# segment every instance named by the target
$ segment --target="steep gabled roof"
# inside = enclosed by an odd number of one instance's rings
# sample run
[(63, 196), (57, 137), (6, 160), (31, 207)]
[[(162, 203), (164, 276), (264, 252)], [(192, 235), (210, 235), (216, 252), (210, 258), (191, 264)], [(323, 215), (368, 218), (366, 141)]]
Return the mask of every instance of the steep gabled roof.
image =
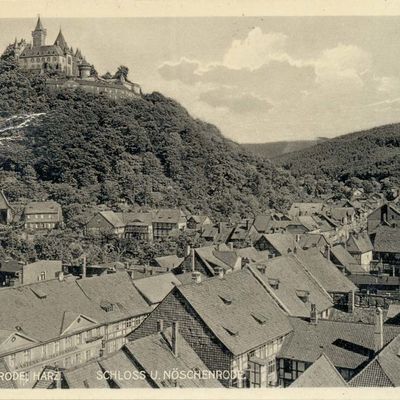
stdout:
[[(197, 283), (179, 286), (175, 290), (181, 293), (208, 327), (231, 352), (236, 355), (242, 354), (250, 350), (287, 334), (291, 329), (288, 318), (262, 284), (247, 268), (240, 271), (227, 274), (222, 278), (216, 277)], [(265, 319), (265, 323), (261, 323), (253, 317), (253, 313), (262, 313)]]
[(12, 211), (12, 208), (5, 195), (3, 191), (1, 189), (0, 194), (0, 209), (11, 209)]
[[(374, 324), (370, 324), (325, 320), (319, 320), (317, 324), (310, 323), (308, 319), (289, 317), (293, 330), (285, 340), (278, 354), (278, 358), (284, 358), (304, 361), (313, 363), (319, 358), (322, 353), (328, 356), (334, 365), (338, 368), (356, 369), (368, 360), (368, 356), (364, 355), (362, 351), (357, 351), (356, 347), (373, 351), (374, 347), (374, 334), (375, 328)], [(400, 326), (390, 325), (383, 325), (384, 344), (388, 343), (395, 337), (400, 334)]]
[(101, 211), (99, 214), (107, 220), (114, 228), (118, 228), (126, 226), (125, 225), (125, 224), (121, 218), (121, 215), (112, 211)]
[[(276, 280), (280, 282), (277, 288), (272, 289), (275, 294), (287, 308), (292, 316), (310, 316), (311, 304), (315, 304), (318, 312), (324, 311), (332, 307), (333, 303), (331, 298), (326, 291), (324, 291), (311, 275), (307, 273), (295, 257), (291, 256), (285, 256), (281, 257), (277, 257), (263, 263), (265, 272), (260, 272), (259, 275), (268, 285), (269, 280)], [(301, 294), (303, 291), (308, 299), (306, 301)], [(254, 271), (254, 265), (252, 268)]]
[(318, 249), (310, 249), (308, 250), (298, 250), (295, 255), (302, 265), (320, 284), (324, 289), (330, 293), (343, 293), (358, 290), (356, 286), (342, 273), (339, 270), (331, 261), (324, 257)]
[(152, 378), (157, 387), (163, 388), (168, 387), (180, 387), (185, 388), (202, 387), (215, 388), (223, 386), (215, 379), (203, 379), (195, 377), (191, 378), (188, 374), (186, 379), (179, 378), (174, 382), (168, 380), (165, 376), (165, 371), (171, 371), (175, 369), (179, 371), (208, 371), (207, 367), (192, 348), (178, 332), (178, 356), (175, 356), (171, 347), (172, 331), (170, 327), (162, 331), (130, 342), (124, 346), (123, 350), (143, 368)]
[(336, 368), (325, 354), (321, 354), (321, 356), (294, 381), (290, 386), (291, 387), (301, 388), (312, 387), (346, 387), (347, 384)]
[(359, 387), (400, 387), (400, 335), (392, 340), (373, 360), (350, 381), (350, 386)]
[(60, 46), (59, 47), (63, 50), (69, 49), (66, 41), (63, 35), (61, 28), (60, 29), (58, 35), (54, 43), (54, 45)]
[(159, 274), (157, 275), (134, 280), (133, 283), (134, 285), (150, 305), (156, 304), (162, 301), (175, 286), (179, 286), (181, 283), (177, 277), (172, 273), (168, 272), (168, 273)]
[(44, 28), (42, 24), (40, 16), (38, 16), (38, 19), (36, 24), (35, 31), (43, 31), (44, 29)]
[(272, 247), (276, 250), (282, 255), (286, 255), (296, 247), (296, 243), (295, 239), (293, 235), (288, 233), (273, 233), (271, 234), (263, 234), (262, 237), (270, 243)]
[(347, 243), (347, 250), (352, 253), (365, 253), (373, 250), (373, 246), (368, 234), (366, 231), (365, 231), (358, 234), (352, 234), (349, 239)]
[(381, 226), (377, 228), (374, 239), (374, 249), (376, 252), (391, 253), (400, 253), (400, 228), (396, 227)]
[(31, 214), (38, 214), (45, 213), (49, 214), (58, 213), (61, 211), (61, 205), (54, 201), (39, 201), (37, 202), (32, 202), (28, 203), (25, 207), (24, 212), (26, 215)]
[(106, 379), (98, 379), (99, 373), (101, 377), (103, 372), (101, 367), (97, 361), (92, 361), (64, 371), (63, 370), (63, 375), (67, 384), (70, 389), (75, 389), (82, 388), (93, 389), (97, 388), (102, 389), (109, 389), (110, 387)]
[(345, 269), (349, 272), (353, 274), (358, 273), (365, 273), (365, 271), (357, 262), (353, 257), (347, 250), (343, 245), (336, 245), (331, 248), (331, 252), (333, 255), (338, 261), (341, 266), (345, 267)]

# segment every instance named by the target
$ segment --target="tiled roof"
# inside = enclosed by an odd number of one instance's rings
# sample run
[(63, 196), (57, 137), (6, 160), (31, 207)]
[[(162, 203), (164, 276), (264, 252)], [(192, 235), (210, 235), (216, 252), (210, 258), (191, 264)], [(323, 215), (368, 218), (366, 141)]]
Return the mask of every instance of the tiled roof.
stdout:
[(340, 265), (344, 267), (348, 271), (352, 274), (359, 273), (365, 273), (365, 271), (357, 262), (349, 252), (345, 249), (343, 245), (336, 245), (331, 248), (332, 253), (338, 261)]
[(181, 283), (173, 273), (166, 273), (139, 279), (133, 281), (134, 286), (135, 286), (150, 305), (153, 305), (161, 302), (174, 287), (180, 285)]
[(272, 219), (271, 215), (257, 215), (254, 221), (253, 225), (258, 232), (263, 233), (267, 233), (269, 229), (270, 223)]
[[(152, 387), (146, 379), (141, 379), (138, 373), (139, 371), (129, 358), (125, 352), (121, 350), (115, 353), (108, 357), (99, 360), (98, 362), (104, 370), (108, 372), (113, 375), (113, 380), (118, 386), (118, 387), (123, 389), (128, 388), (148, 388)], [(128, 379), (124, 379), (125, 376)]]
[(305, 251), (299, 249), (296, 253), (295, 256), (301, 263), (307, 271), (311, 273), (316, 280), (322, 285), (324, 289), (330, 293), (338, 292), (336, 293), (356, 291), (357, 287), (342, 273), (338, 269), (333, 263), (325, 258), (318, 249), (310, 249)]
[(293, 235), (288, 233), (275, 233), (271, 234), (264, 234), (262, 236), (282, 255), (286, 255), (292, 250), (296, 247), (296, 243), (295, 239)]
[(187, 221), (183, 213), (180, 209), (160, 209), (155, 213), (153, 222), (174, 223), (179, 223)]
[(64, 378), (69, 388), (72, 389), (86, 388), (91, 389), (109, 389), (110, 387), (106, 379), (99, 379), (98, 376), (102, 376), (103, 371), (101, 367), (97, 361), (92, 361), (79, 366), (74, 368), (63, 371)]
[(68, 46), (64, 37), (62, 33), (61, 29), (60, 29), (57, 37), (54, 43), (54, 45), (60, 46), (59, 47), (63, 50), (68, 49)]
[(28, 57), (59, 56), (63, 56), (64, 54), (63, 50), (57, 45), (45, 45), (47, 46), (33, 47), (26, 47), (23, 51), (20, 56), (20, 58)]
[[(18, 287), (5, 288), (0, 291), (0, 301), (2, 305), (0, 312), (0, 329), (15, 331), (19, 327), (21, 333), (39, 342), (56, 338), (60, 336), (66, 311), (83, 315), (98, 323), (104, 323), (150, 312), (150, 308), (134, 286), (128, 274), (121, 272), (100, 277), (96, 277), (77, 280), (65, 280), (61, 282), (57, 280), (44, 281)], [(115, 311), (107, 312), (100, 307), (102, 299), (117, 305)], [(39, 290), (42, 296), (35, 295)]]
[(362, 371), (349, 381), (349, 386), (354, 387), (392, 387), (394, 386), (388, 377), (385, 373), (378, 361), (375, 359), (369, 363)]
[(314, 203), (312, 202), (306, 203), (308, 202), (303, 202), (301, 203), (293, 203), (289, 211), (289, 214), (296, 215), (300, 214), (298, 213), (300, 212), (308, 215), (322, 211), (324, 207), (324, 203), (318, 202)]
[(0, 266), (0, 271), (3, 272), (14, 273), (22, 270), (24, 266), (17, 261), (15, 260), (10, 260), (8, 261), (4, 261), (0, 262), (1, 268)]
[(214, 242), (225, 243), (228, 239), (232, 232), (234, 228), (227, 223), (221, 223), (217, 226), (212, 225), (208, 225), (208, 224), (203, 226), (203, 230), (201, 236), (202, 237), (208, 240), (210, 239), (214, 241)]
[(365, 230), (364, 232), (357, 234), (352, 234), (349, 239), (347, 243), (347, 250), (352, 253), (365, 253), (373, 250), (373, 246), (367, 232)]
[(124, 227), (125, 225), (126, 224), (122, 221), (121, 216), (113, 211), (101, 211), (100, 214), (101, 215), (115, 228)]
[(125, 224), (128, 225), (132, 225), (141, 224), (151, 226), (153, 218), (153, 214), (149, 212), (145, 213), (146, 212), (125, 212), (123, 213), (115, 213), (120, 220)]
[(350, 382), (352, 386), (391, 386), (400, 387), (400, 335), (398, 335), (385, 347), (382, 350), (369, 365), (365, 368), (356, 376)]
[(154, 258), (154, 260), (160, 267), (171, 270), (180, 266), (184, 260), (185, 259), (176, 255), (170, 255), (168, 256), (158, 257)]
[(310, 215), (304, 215), (300, 216), (297, 216), (297, 220), (310, 231), (315, 231), (319, 229), (320, 229), (320, 227), (317, 221)]
[[(265, 272), (259, 274), (266, 283), (271, 279), (280, 281), (277, 289), (272, 289), (276, 295), (288, 309), (291, 315), (308, 317), (310, 314), (311, 304), (315, 304), (318, 311), (321, 312), (333, 306), (332, 299), (304, 269), (295, 257), (291, 256), (285, 256), (271, 259), (263, 264)], [(307, 293), (309, 299), (304, 301), (298, 296), (303, 293)], [(256, 267), (250, 267), (253, 269)]]
[(320, 387), (345, 387), (348, 385), (329, 359), (325, 354), (322, 354), (317, 360), (289, 386), (293, 388)]
[(329, 215), (334, 219), (340, 221), (344, 218), (347, 217), (353, 216), (355, 213), (355, 209), (352, 207), (333, 207), (329, 209), (328, 215)]
[(99, 305), (105, 301), (116, 305), (117, 310), (108, 313), (112, 319), (119, 315), (122, 317), (128, 315), (134, 315), (138, 316), (147, 313), (151, 310), (136, 288), (133, 283), (134, 282), (126, 272), (119, 272), (117, 273), (109, 274), (100, 276), (77, 280), (77, 284), (83, 291), (94, 303)]
[[(323, 320), (319, 320), (317, 324), (312, 324), (307, 320), (299, 318), (289, 317), (293, 330), (285, 340), (277, 357), (304, 361), (313, 363), (324, 352), (337, 368), (342, 368), (355, 369), (368, 360), (368, 357), (359, 353), (346, 349), (346, 346), (342, 346), (338, 340), (360, 346), (367, 349), (374, 350), (374, 333), (375, 325), (369, 324)], [(388, 325), (384, 325), (384, 344), (389, 342), (400, 333), (400, 326)]]
[(165, 373), (176, 369), (185, 373), (192, 371), (206, 371), (208, 368), (182, 336), (178, 332), (178, 356), (174, 355), (171, 349), (171, 327), (160, 333), (153, 334), (136, 340), (125, 345), (123, 349), (144, 369), (148, 374), (152, 373), (153, 380), (156, 385), (161, 388), (168, 387), (176, 387), (189, 388), (200, 387), (217, 388), (223, 386), (215, 379), (207, 379), (191, 378), (189, 374), (187, 379), (178, 379), (174, 382), (165, 377)]
[(300, 235), (300, 237), (299, 246), (303, 249), (315, 248), (316, 247), (321, 248), (326, 245), (328, 244), (328, 243), (324, 236), (320, 234), (305, 233), (307, 234), (305, 234)]
[(239, 258), (237, 254), (227, 246), (223, 244), (216, 246), (206, 246), (194, 249), (196, 254), (199, 256), (212, 273), (214, 273), (214, 266), (220, 267), (225, 270), (232, 270), (233, 266), (238, 262)]
[[(198, 284), (183, 285), (176, 288), (191, 305), (196, 312), (209, 328), (233, 354), (242, 354), (251, 349), (266, 343), (289, 332), (291, 328), (287, 317), (261, 283), (249, 270), (245, 269), (241, 271), (225, 274), (223, 279), (217, 277), (209, 279)], [(254, 318), (254, 314), (261, 314), (265, 317), (265, 323), (261, 323)], [(238, 334), (231, 334), (227, 331), (236, 332)]]
[(36, 382), (33, 387), (33, 388), (38, 389), (48, 389), (53, 388), (57, 385), (56, 384), (55, 378), (57, 377), (57, 372), (53, 367), (47, 366), (46, 366), (41, 373), (38, 380)]
[(384, 226), (380, 226), (376, 231), (374, 241), (374, 251), (378, 252), (389, 253), (400, 253), (400, 228), (396, 228)]
[(42, 202), (31, 202), (27, 204), (24, 210), (25, 215), (26, 214), (38, 214), (45, 213), (49, 214), (54, 213), (59, 213), (61, 209), (61, 207), (57, 202), (51, 201), (44, 201)]
[(259, 251), (253, 247), (247, 247), (245, 248), (235, 249), (236, 253), (241, 257), (244, 259), (247, 259), (252, 262), (262, 262), (268, 259), (269, 252), (265, 251)]

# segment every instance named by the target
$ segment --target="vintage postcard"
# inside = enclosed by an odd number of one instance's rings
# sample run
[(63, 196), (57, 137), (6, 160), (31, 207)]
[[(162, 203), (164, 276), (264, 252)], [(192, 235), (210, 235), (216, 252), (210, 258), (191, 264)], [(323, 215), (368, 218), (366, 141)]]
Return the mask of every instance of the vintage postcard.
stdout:
[(188, 399), (253, 398), (302, 399), (399, 398), (400, 377), (400, 4), (388, 1), (307, 2), (303, 1), (42, 0), (34, 1), (0, 0), (0, 398)]

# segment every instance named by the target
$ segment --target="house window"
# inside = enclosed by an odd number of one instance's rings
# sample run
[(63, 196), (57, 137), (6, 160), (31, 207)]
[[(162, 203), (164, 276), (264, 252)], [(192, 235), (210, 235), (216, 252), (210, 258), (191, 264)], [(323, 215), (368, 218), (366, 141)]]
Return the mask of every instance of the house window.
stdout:
[(91, 351), (89, 350), (88, 349), (85, 353), (85, 358), (86, 360), (90, 360), (91, 356)]
[(15, 367), (16, 359), (16, 354), (11, 354), (9, 358), (9, 361), (10, 367), (13, 367), (11, 368)]
[(64, 361), (64, 365), (66, 369), (67, 368), (71, 365), (71, 357), (66, 357)]
[(276, 369), (276, 362), (274, 358), (268, 361), (268, 374), (271, 374), (275, 373)]
[(67, 337), (66, 340), (66, 348), (68, 348), (72, 347), (72, 337)]
[(56, 354), (59, 353), (60, 349), (60, 344), (57, 340), (55, 343), (54, 341), (54, 351)]

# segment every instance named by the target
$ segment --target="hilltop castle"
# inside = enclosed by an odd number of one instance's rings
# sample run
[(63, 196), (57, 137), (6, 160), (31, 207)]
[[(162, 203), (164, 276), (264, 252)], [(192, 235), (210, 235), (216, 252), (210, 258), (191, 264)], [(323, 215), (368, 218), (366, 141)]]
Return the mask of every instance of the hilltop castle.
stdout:
[(86, 60), (79, 48), (74, 52), (72, 47), (68, 46), (61, 30), (61, 28), (53, 45), (46, 45), (46, 40), (47, 32), (42, 23), (39, 16), (35, 28), (32, 32), (32, 43), (28, 43), (24, 40), (16, 42), (8, 47), (13, 50), (16, 58), (21, 69), (38, 73), (49, 72), (57, 72), (61, 74), (45, 81), (49, 89), (80, 88), (86, 91), (97, 94), (103, 93), (114, 99), (121, 98), (142, 96), (140, 85), (129, 81), (125, 75), (103, 77), (99, 77), (92, 66)]
[(47, 32), (42, 23), (39, 16), (35, 28), (32, 32), (32, 44), (24, 42), (17, 44), (18, 50), (16, 54), (18, 58), (19, 64), (22, 69), (37, 71), (52, 70), (62, 72), (68, 77), (77, 77), (83, 74), (87, 75), (90, 70), (88, 72), (85, 64), (88, 64), (79, 49), (74, 52), (72, 48), (68, 46), (61, 30), (61, 28), (53, 45), (46, 45), (46, 40)]

